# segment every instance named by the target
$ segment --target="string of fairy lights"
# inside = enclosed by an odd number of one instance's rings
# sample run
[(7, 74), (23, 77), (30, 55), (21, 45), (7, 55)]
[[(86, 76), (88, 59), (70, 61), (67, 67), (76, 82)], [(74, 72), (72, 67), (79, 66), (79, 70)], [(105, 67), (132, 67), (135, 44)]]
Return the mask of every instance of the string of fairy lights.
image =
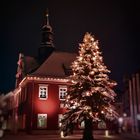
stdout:
[(92, 117), (94, 121), (98, 121), (102, 119), (103, 117), (107, 119), (112, 120), (118, 117), (118, 115), (113, 105), (116, 94), (112, 88), (118, 83), (114, 82), (116, 81), (110, 80), (108, 74), (111, 72), (107, 68), (103, 62), (103, 58), (98, 46), (99, 45), (98, 41), (94, 39), (94, 38), (91, 34), (87, 33), (86, 33), (84, 37), (83, 41), (79, 46), (79, 56), (77, 56), (76, 60), (73, 62), (71, 66), (73, 73), (70, 77), (72, 84), (69, 89), (67, 95), (65, 103), (66, 105), (67, 111), (64, 115), (63, 121), (63, 125), (64, 127), (67, 123), (68, 119), (72, 118), (76, 122), (82, 118), (82, 113), (85, 112), (91, 117)]

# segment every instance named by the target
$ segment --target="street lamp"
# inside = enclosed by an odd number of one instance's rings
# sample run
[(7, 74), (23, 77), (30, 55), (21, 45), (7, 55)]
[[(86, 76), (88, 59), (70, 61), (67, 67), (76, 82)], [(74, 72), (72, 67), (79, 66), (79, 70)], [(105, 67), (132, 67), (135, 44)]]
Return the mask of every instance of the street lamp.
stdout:
[(122, 125), (124, 120), (122, 119), (124, 118), (120, 117), (118, 118), (119, 126), (119, 130), (120, 134), (122, 130)]

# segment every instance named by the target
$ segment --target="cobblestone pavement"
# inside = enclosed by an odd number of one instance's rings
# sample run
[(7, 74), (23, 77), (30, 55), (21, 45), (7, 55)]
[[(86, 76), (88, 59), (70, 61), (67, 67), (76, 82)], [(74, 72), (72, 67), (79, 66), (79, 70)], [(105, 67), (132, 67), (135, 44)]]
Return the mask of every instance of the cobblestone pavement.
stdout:
[[(80, 135), (77, 134), (65, 137), (66, 138), (60, 138), (60, 136), (58, 135), (34, 135), (20, 134), (16, 135), (8, 134), (9, 135), (5, 135), (2, 139), (1, 137), (1, 140), (80, 140), (82, 137), (81, 133)], [(125, 137), (117, 135), (113, 135), (106, 137), (103, 135), (94, 135), (95, 140), (136, 140), (136, 139), (129, 137)]]
[[(42, 134), (45, 132), (42, 133), (42, 131), (32, 131), (32, 134), (28, 135), (26, 132), (22, 131), (19, 132), (15, 135), (10, 132), (6, 132), (2, 138), (0, 138), (2, 140), (80, 140), (82, 137), (82, 131), (74, 131), (74, 134), (69, 136), (67, 136), (63, 138), (61, 138), (58, 132), (59, 131), (47, 131), (47, 133), (46, 134)], [(107, 136), (105, 136), (104, 130), (103, 132), (101, 131), (95, 131), (93, 132), (94, 136), (94, 139), (97, 140), (140, 140), (140, 134), (133, 134), (133, 135), (129, 133), (122, 133), (119, 135), (114, 134), (116, 133), (107, 133), (111, 135)]]

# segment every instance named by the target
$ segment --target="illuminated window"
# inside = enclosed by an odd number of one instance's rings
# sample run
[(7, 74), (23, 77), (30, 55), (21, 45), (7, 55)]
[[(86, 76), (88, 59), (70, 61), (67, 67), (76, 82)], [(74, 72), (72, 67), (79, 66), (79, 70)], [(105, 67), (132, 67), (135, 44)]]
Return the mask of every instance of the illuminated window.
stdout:
[(67, 87), (65, 86), (59, 86), (59, 99), (61, 100), (65, 100), (65, 97), (67, 93)]
[(62, 118), (63, 120), (63, 115), (61, 114), (59, 114), (58, 117), (58, 125), (60, 128), (62, 123), (61, 122)]
[(37, 121), (37, 127), (40, 128), (47, 128), (47, 114), (38, 114), (37, 118), (38, 116)]
[(42, 100), (46, 100), (48, 97), (48, 86), (46, 85), (39, 85), (39, 98)]

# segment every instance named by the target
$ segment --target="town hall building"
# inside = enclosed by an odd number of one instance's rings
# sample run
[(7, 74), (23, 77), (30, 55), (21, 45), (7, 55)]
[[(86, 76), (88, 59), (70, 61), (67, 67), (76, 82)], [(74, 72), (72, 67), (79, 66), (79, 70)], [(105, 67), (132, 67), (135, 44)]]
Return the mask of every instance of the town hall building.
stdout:
[(24, 130), (28, 133), (32, 133), (33, 130), (59, 130), (60, 120), (62, 118), (62, 114), (65, 110), (63, 101), (68, 87), (70, 83), (68, 77), (72, 72), (70, 67), (71, 63), (75, 60), (77, 54), (65, 52), (56, 52), (53, 42), (53, 34), (52, 29), (49, 23), (49, 18), (47, 13), (46, 16), (46, 21), (41, 30), (42, 34), (42, 39), (41, 44), (38, 50), (38, 56), (34, 58), (35, 57), (26, 56), (20, 52), (19, 56), (18, 65), (16, 77), (16, 85), (15, 90), (11, 91), (7, 99), (7, 107), (8, 111), (7, 118), (7, 129), (11, 130), (16, 133), (19, 130)]

